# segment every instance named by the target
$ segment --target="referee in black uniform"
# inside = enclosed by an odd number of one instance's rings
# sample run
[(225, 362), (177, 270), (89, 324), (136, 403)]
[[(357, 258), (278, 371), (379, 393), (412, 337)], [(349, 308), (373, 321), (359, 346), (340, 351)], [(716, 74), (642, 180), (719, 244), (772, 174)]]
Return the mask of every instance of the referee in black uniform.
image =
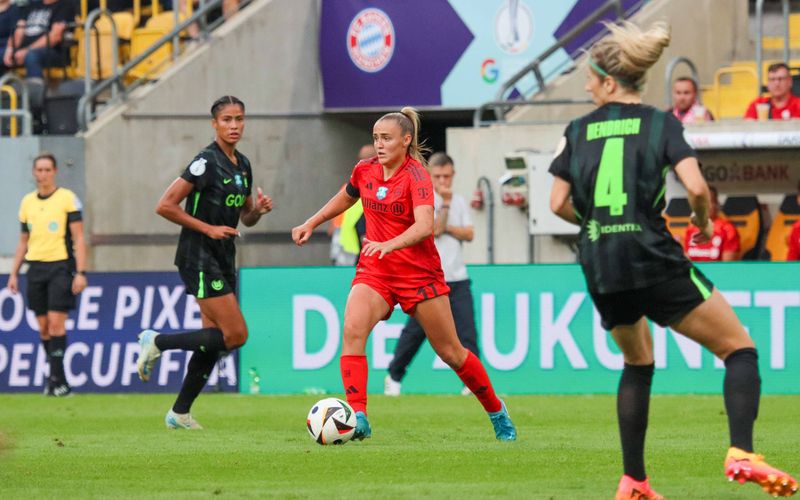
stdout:
[(662, 499), (649, 485), (643, 458), (651, 384), (654, 371), (653, 345), (647, 318), (682, 334), (706, 347), (725, 362), (724, 397), (730, 432), (730, 446), (725, 462), (725, 474), (732, 480), (756, 482), (772, 495), (791, 495), (798, 485), (789, 475), (770, 466), (753, 451), (753, 426), (759, 407), (760, 383), (756, 348), (727, 301), (685, 257), (680, 245), (671, 237), (661, 214), (665, 206), (665, 178), (671, 167), (686, 188), (694, 214), (693, 221), (703, 231), (697, 235), (698, 242), (707, 242), (714, 232), (709, 216), (709, 193), (694, 152), (684, 139), (682, 126), (674, 116), (642, 104), (640, 91), (647, 69), (657, 61), (670, 40), (669, 27), (659, 22), (644, 32), (631, 23), (607, 26), (612, 33), (590, 49), (586, 88), (599, 108), (569, 124), (549, 170), (555, 177), (551, 194), (551, 209), (562, 218), (580, 226), (579, 257), (588, 288), (606, 330), (610, 330), (626, 361), (619, 384), (617, 407), (624, 466), (616, 498)]
[(60, 397), (69, 395), (72, 391), (66, 380), (63, 362), (67, 344), (65, 324), (69, 311), (75, 307), (75, 296), (87, 287), (86, 270), (86, 252), (83, 230), (81, 202), (73, 192), (56, 184), (57, 166), (56, 158), (50, 153), (42, 152), (33, 160), (33, 173), (38, 189), (26, 195), (21, 202), (19, 213), (21, 232), (7, 286), (15, 294), (18, 290), (18, 276), (23, 260), (29, 263), (27, 274), (27, 292), (28, 306), (36, 315), (41, 340), (49, 361), (50, 373), (44, 389), (45, 394)]
[[(205, 385), (208, 377), (222, 352), (237, 348), (244, 344), (248, 335), (247, 327), (235, 296), (236, 286), (235, 250), (234, 240), (239, 234), (236, 228), (240, 220), (246, 226), (254, 226), (262, 215), (272, 210), (272, 200), (258, 188), (255, 196), (251, 195), (253, 182), (250, 161), (235, 148), (244, 130), (245, 104), (234, 96), (225, 96), (214, 102), (211, 109), (211, 124), (215, 131), (215, 140), (195, 157), (180, 177), (169, 186), (159, 202), (155, 212), (182, 227), (175, 259), (175, 263), (188, 293), (195, 296), (201, 309), (203, 329), (197, 331), (163, 336), (152, 330), (146, 330), (139, 335), (141, 353), (137, 361), (139, 376), (144, 381), (149, 380), (156, 362), (163, 350), (177, 349), (194, 351), (180, 392), (174, 404), (165, 417), (166, 426), (171, 429), (197, 429), (202, 428), (190, 414), (190, 407)], [(179, 206), (185, 199), (185, 208)]]

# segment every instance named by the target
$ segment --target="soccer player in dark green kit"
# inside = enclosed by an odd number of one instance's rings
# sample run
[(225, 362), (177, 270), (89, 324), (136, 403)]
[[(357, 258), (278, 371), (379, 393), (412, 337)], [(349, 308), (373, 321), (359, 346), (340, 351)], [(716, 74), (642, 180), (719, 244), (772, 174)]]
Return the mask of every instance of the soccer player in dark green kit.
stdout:
[[(175, 259), (175, 263), (188, 293), (195, 296), (200, 307), (203, 329), (196, 331), (163, 336), (152, 330), (146, 330), (139, 335), (141, 352), (137, 362), (139, 377), (144, 381), (149, 380), (156, 362), (163, 350), (176, 349), (193, 351), (181, 390), (174, 404), (165, 417), (166, 426), (171, 429), (201, 429), (190, 413), (191, 405), (204, 387), (220, 353), (243, 346), (248, 336), (247, 327), (235, 296), (236, 278), (234, 238), (240, 235), (236, 228), (240, 220), (246, 226), (254, 226), (262, 215), (272, 210), (272, 200), (258, 188), (255, 196), (251, 195), (253, 182), (250, 161), (235, 148), (244, 130), (244, 103), (232, 95), (216, 100), (211, 109), (211, 123), (216, 133), (214, 141), (197, 155), (179, 178), (170, 185), (159, 201), (156, 210), (158, 214), (182, 227)], [(185, 209), (179, 205), (186, 199)]]
[(594, 45), (589, 53), (586, 88), (599, 108), (569, 123), (549, 171), (555, 176), (551, 194), (551, 209), (563, 219), (580, 226), (579, 257), (588, 287), (605, 329), (609, 330), (623, 353), (625, 363), (618, 388), (617, 409), (624, 469), (615, 499), (657, 500), (664, 498), (651, 488), (646, 474), (643, 455), (651, 386), (654, 369), (653, 345), (647, 318), (678, 332), (704, 346), (725, 362), (724, 397), (730, 431), (730, 447), (724, 463), (725, 473), (730, 480), (757, 482), (768, 494), (787, 496), (797, 492), (797, 482), (788, 474), (767, 464), (761, 456), (753, 453), (753, 425), (758, 411), (760, 391), (757, 354), (754, 344), (723, 296), (684, 256), (681, 246), (670, 236), (661, 213), (664, 208), (665, 178), (671, 167), (685, 187), (694, 213), (692, 222), (702, 230), (697, 236), (698, 243), (707, 241), (713, 235), (713, 224), (709, 218), (709, 193), (694, 152), (684, 139), (682, 125), (670, 114), (642, 104), (640, 92), (647, 70), (657, 61), (670, 40), (669, 27), (659, 22), (645, 32), (629, 22), (621, 25), (607, 24), (611, 34)]

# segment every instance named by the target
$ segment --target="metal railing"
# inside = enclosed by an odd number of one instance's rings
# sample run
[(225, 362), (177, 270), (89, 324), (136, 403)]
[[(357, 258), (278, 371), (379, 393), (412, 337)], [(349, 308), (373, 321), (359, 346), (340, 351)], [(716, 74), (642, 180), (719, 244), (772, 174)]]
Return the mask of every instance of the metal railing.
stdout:
[[(87, 94), (91, 91), (92, 83), (91, 72), (91, 37), (93, 30), (96, 34), (97, 40), (97, 57), (99, 66), (101, 55), (99, 43), (101, 37), (94, 25), (99, 21), (101, 17), (107, 18), (110, 23), (112, 32), (112, 71), (115, 72), (119, 65), (118, 61), (119, 47), (119, 40), (117, 28), (112, 13), (108, 10), (94, 9), (87, 17), (84, 23), (84, 82), (84, 93)], [(111, 90), (112, 94), (112, 99), (117, 97), (117, 86), (113, 86)], [(99, 69), (98, 74), (103, 74)]]
[(701, 92), (699, 90), (699, 85), (700, 81), (698, 72), (695, 65), (688, 57), (674, 57), (668, 64), (665, 71), (665, 97), (667, 110), (672, 108), (672, 80), (675, 69), (680, 64), (686, 64), (689, 68), (691, 72), (691, 76), (694, 81), (698, 91), (696, 99), (698, 104), (702, 104)]
[[(607, 12), (613, 9), (616, 13), (617, 20), (623, 19), (626, 13), (621, 0), (607, 0), (604, 4), (597, 8), (592, 15), (586, 18), (570, 30), (529, 64), (510, 77), (501, 87), (496, 95), (495, 102), (504, 101), (507, 93), (512, 89), (524, 78), (532, 73), (536, 80), (539, 92), (545, 88), (545, 78), (542, 73), (541, 66), (547, 59), (575, 39), (590, 27), (606, 16)], [(497, 106), (495, 113), (499, 120), (503, 120), (506, 108)], [(647, 0), (643, 0), (633, 5), (629, 11), (636, 9)]]
[(0, 118), (5, 117), (21, 117), (23, 120), (22, 135), (27, 136), (32, 135), (32, 123), (33, 117), (30, 111), (30, 104), (28, 90), (23, 80), (14, 73), (10, 72), (0, 76), (0, 88), (8, 86), (12, 83), (17, 84), (21, 91), (21, 109), (4, 110), (0, 109)]
[[(112, 75), (107, 79), (93, 85), (91, 81), (86, 92), (79, 101), (78, 106), (77, 117), (79, 126), (82, 131), (88, 130), (88, 125), (95, 117), (92, 107), (96, 102), (97, 98), (104, 92), (111, 89), (112, 96), (108, 104), (112, 104), (127, 98), (128, 94), (139, 85), (141, 80), (129, 86), (125, 87), (125, 79), (130, 71), (144, 61), (167, 43), (173, 43), (172, 61), (176, 59), (179, 55), (177, 51), (180, 33), (191, 25), (197, 22), (202, 28), (206, 29), (205, 17), (209, 12), (222, 5), (222, 0), (212, 0), (202, 4), (193, 14), (181, 22), (177, 22), (173, 29), (164, 35), (144, 51), (120, 68), (115, 65)], [(178, 15), (176, 10), (176, 20)]]

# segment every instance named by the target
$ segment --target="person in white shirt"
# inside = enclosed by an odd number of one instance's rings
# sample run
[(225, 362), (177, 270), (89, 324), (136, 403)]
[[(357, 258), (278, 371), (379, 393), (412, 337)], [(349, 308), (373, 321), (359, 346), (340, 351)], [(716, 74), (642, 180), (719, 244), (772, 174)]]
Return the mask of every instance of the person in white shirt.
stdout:
[[(473, 238), (474, 232), (468, 204), (464, 197), (452, 192), (452, 184), (455, 173), (453, 159), (444, 152), (436, 152), (427, 162), (435, 190), (434, 199), (435, 216), (434, 221), (435, 244), (441, 260), (446, 282), (451, 290), (449, 295), (451, 308), (458, 336), (462, 344), (478, 358), (479, 354), (474, 316), (474, 307), (470, 280), (463, 260), (462, 249), (463, 242), (470, 242)], [(426, 337), (422, 328), (414, 318), (410, 317), (402, 332), (395, 349), (394, 357), (389, 366), (389, 372), (384, 381), (384, 395), (397, 396), (401, 393), (401, 382), (409, 365), (418, 351)], [(469, 394), (469, 390), (464, 387), (463, 394)]]

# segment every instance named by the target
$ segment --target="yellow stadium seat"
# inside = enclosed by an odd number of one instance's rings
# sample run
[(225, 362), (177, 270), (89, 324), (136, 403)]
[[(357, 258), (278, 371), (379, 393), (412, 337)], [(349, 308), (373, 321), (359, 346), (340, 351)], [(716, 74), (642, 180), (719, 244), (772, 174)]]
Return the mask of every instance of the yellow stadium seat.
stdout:
[(759, 257), (763, 233), (760, 204), (756, 196), (728, 196), (721, 208), (722, 216), (731, 222), (738, 232), (740, 239), (740, 255), (742, 260), (755, 260)]
[[(128, 76), (134, 79), (155, 79), (171, 64), (172, 43), (168, 42), (159, 48), (144, 60), (128, 72)], [(131, 42), (131, 50), (130, 54), (131, 60), (133, 60), (169, 32), (162, 29), (154, 29), (145, 27), (134, 30)]]
[(791, 194), (785, 197), (777, 213), (774, 218), (766, 239), (766, 248), (772, 261), (785, 261), (787, 256), (788, 248), (788, 238), (791, 232), (793, 224), (800, 220), (800, 206), (797, 201), (797, 195)]

